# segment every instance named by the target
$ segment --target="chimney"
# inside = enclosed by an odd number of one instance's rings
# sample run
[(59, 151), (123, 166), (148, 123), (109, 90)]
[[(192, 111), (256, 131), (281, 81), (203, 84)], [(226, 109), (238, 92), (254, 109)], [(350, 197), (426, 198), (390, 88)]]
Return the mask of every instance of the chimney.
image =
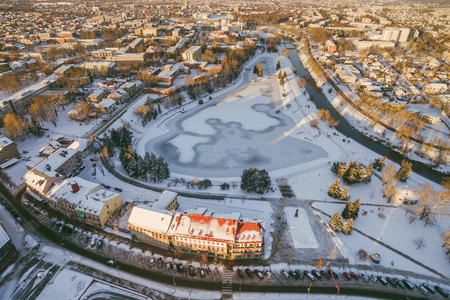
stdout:
[(71, 184), (72, 188), (72, 192), (74, 193), (78, 192), (80, 188), (79, 189), (79, 185), (75, 182), (74, 184)]

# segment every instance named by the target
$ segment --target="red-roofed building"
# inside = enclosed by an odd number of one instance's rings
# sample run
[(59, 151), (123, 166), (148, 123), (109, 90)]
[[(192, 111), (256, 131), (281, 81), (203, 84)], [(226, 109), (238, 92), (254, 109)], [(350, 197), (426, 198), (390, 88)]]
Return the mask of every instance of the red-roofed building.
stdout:
[(260, 258), (262, 254), (262, 247), (263, 241), (261, 233), (263, 228), (260, 223), (239, 222), (238, 227), (232, 254), (233, 259)]

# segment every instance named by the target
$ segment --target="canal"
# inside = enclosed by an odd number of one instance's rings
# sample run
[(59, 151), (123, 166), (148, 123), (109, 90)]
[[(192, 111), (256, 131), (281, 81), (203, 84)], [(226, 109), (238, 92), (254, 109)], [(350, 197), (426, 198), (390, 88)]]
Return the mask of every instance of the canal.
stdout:
[(431, 168), (423, 163), (406, 158), (399, 153), (384, 145), (367, 137), (359, 131), (351, 126), (347, 120), (337, 112), (335, 108), (331, 104), (323, 93), (321, 88), (317, 86), (314, 80), (303, 66), (300, 60), (296, 49), (291, 44), (287, 44), (287, 48), (289, 49), (290, 60), (297, 71), (298, 76), (304, 78), (307, 82), (306, 89), (309, 94), (311, 99), (315, 104), (318, 109), (326, 109), (330, 111), (332, 116), (339, 121), (339, 125), (335, 127), (339, 132), (382, 156), (386, 156), (390, 160), (400, 164), (402, 160), (406, 159), (411, 162), (413, 171), (434, 182), (439, 184), (443, 181), (444, 174)]

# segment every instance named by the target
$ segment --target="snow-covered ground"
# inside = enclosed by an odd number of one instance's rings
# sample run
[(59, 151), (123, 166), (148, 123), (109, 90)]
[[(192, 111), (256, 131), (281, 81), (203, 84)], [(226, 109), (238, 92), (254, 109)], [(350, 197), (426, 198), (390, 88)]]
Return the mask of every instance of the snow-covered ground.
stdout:
[[(313, 204), (328, 214), (343, 210), (344, 204), (333, 204), (327, 193), (328, 187), (337, 177), (329, 170), (333, 161), (357, 161), (367, 165), (380, 156), (345, 137), (320, 120), (317, 128), (310, 127), (310, 121), (317, 118), (317, 110), (305, 90), (297, 85), (298, 78), (293, 74), (289, 59), (279, 54), (264, 54), (255, 57), (244, 66), (250, 70), (244, 71), (233, 84), (212, 94), (213, 100), (198, 106), (197, 100), (183, 104), (184, 114), (181, 108), (163, 108), (163, 114), (145, 126), (135, 117), (134, 108), (155, 95), (145, 95), (116, 121), (113, 127), (129, 124), (133, 132), (133, 148), (141, 155), (164, 140), (178, 150), (177, 163), (171, 163), (172, 177), (182, 177), (189, 180), (207, 175), (216, 186), (197, 192), (227, 194), (229, 198), (223, 201), (197, 199), (180, 197), (180, 211), (201, 206), (211, 210), (227, 212), (239, 212), (245, 217), (263, 220), (265, 227), (265, 258), (269, 258), (272, 247), (272, 238), (277, 235), (277, 231), (289, 232), (289, 241), (285, 248), (288, 252), (291, 246), (298, 247), (292, 258), (296, 261), (304, 258), (300, 252), (315, 251), (315, 242), (320, 245), (325, 238), (334, 243), (333, 237), (326, 235), (326, 228), (316, 220), (315, 211), (310, 209), (307, 201), (322, 200)], [(450, 226), (449, 217), (426, 227), (419, 220), (410, 225), (403, 206), (378, 208), (387, 202), (382, 197), (381, 181), (374, 175), (370, 184), (357, 184), (350, 186), (351, 202), (359, 198), (368, 214), (359, 216), (355, 223), (356, 228), (448, 276), (448, 262), (440, 243), (440, 234)], [(231, 171), (222, 165), (221, 169), (215, 167), (207, 173), (200, 167), (202, 162), (210, 163), (221, 159), (230, 152), (244, 160), (255, 156), (250, 155), (251, 151), (257, 151), (264, 154), (266, 164), (257, 165), (257, 161), (249, 161), (248, 165), (269, 169), (272, 179), (289, 184), (297, 198), (288, 200), (280, 200), (281, 195), (278, 190), (262, 196), (243, 192), (238, 188), (243, 165), (235, 162), (227, 166), (236, 168)], [(339, 233), (338, 236), (350, 254), (356, 257), (356, 252), (361, 249), (382, 254), (382, 265), (388, 269), (397, 269), (427, 275), (434, 274), (368, 238), (354, 231), (349, 237)], [(88, 124), (80, 124), (68, 119), (66, 112), (60, 111), (57, 126), (46, 124), (46, 136), (39, 138), (32, 137), (18, 144), (19, 151), (28, 151), (30, 156), (37, 156), (37, 151), (58, 134), (75, 139), (82, 136), (95, 126), (95, 120)], [(86, 169), (79, 175), (89, 180), (121, 188), (124, 201), (151, 205), (160, 193), (133, 186), (119, 180), (111, 174), (98, 162), (96, 176), (92, 175), (93, 163), (85, 159)], [(250, 83), (256, 76), (250, 72), (257, 61), (264, 61), (265, 75), (276, 77), (275, 65), (278, 58), (287, 76), (284, 86), (280, 86), (275, 79), (266, 77)], [(124, 256), (141, 251), (124, 243), (112, 241), (105, 246), (111, 255)], [(48, 259), (62, 266), (75, 255), (69, 253), (67, 259), (60, 250), (45, 246), (40, 249), (46, 253), (52, 253)], [(16, 186), (20, 184), (26, 169), (24, 160), (6, 170)], [(56, 291), (57, 285), (49, 285), (47, 293), (77, 293), (76, 280), (70, 281), (74, 274), (60, 275), (74, 285), (65, 291)], [(413, 173), (406, 184), (412, 188), (421, 183), (430, 183), (435, 189), (440, 187)], [(28, 238), (20, 236), (20, 228), (12, 222), (7, 230), (11, 233), (16, 226), (17, 240), (12, 240), (20, 246)], [(416, 249), (412, 240), (423, 235), (427, 243), (427, 248)], [(164, 182), (156, 185), (165, 188), (187, 191), (188, 187)], [(238, 187), (223, 191), (217, 186), (227, 181)], [(90, 261), (89, 265), (109, 273), (113, 269)], [(131, 261), (138, 263), (152, 254), (147, 251)], [(116, 157), (112, 159), (117, 171), (126, 174)], [(358, 261), (353, 267), (372, 267), (371, 263)], [(247, 153), (239, 148), (244, 141), (248, 150), (252, 145), (256, 148)], [(264, 198), (260, 201), (244, 200), (247, 196)], [(220, 298), (220, 293), (211, 293), (210, 299)], [(280, 222), (287, 222), (287, 229), (280, 227)], [(164, 291), (171, 293), (174, 287), (165, 287)], [(132, 281), (138, 279), (123, 272)], [(292, 217), (298, 207), (299, 217)], [(384, 219), (378, 217), (379, 211), (385, 215)], [(283, 149), (269, 150), (277, 145)], [(190, 165), (184, 168), (178, 167), (184, 163)], [(188, 297), (189, 291), (184, 291), (183, 297)], [(221, 139), (218, 143), (215, 150), (212, 145)], [(205, 158), (197, 157), (209, 152)], [(278, 264), (274, 263), (273, 268), (277, 270)]]

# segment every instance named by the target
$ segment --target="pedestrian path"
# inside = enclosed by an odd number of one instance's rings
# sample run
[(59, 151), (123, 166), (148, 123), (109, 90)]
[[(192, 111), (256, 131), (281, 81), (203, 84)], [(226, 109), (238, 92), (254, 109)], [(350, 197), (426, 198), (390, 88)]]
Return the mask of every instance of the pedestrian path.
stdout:
[(231, 299), (232, 297), (233, 292), (232, 289), (233, 275), (234, 275), (233, 271), (228, 270), (224, 270), (222, 280), (222, 295), (221, 299)]

